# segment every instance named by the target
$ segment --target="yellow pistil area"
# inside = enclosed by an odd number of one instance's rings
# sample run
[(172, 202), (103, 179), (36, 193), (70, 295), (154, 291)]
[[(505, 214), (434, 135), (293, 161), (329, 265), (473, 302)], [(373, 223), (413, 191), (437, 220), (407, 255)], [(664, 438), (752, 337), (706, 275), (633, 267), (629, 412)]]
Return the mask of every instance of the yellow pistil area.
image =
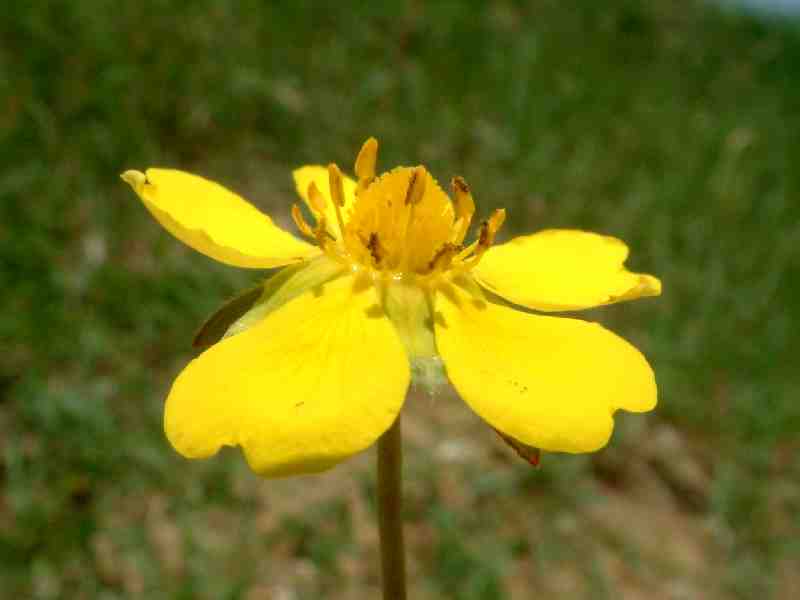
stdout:
[(349, 214), (344, 214), (345, 204), (341, 171), (335, 164), (328, 167), (331, 198), (327, 200), (312, 182), (307, 191), (315, 215), (326, 215), (326, 202), (333, 202), (341, 236), (338, 240), (330, 233), (323, 216), (318, 216), (315, 228), (306, 222), (298, 206), (293, 207), (292, 215), (300, 232), (314, 241), (330, 257), (357, 270), (366, 270), (378, 279), (415, 279), (420, 283), (436, 279), (445, 273), (466, 271), (475, 267), (491, 244), (505, 217), (505, 210), (497, 210), (480, 226), (478, 240), (464, 247), (464, 241), (476, 209), (468, 186), (461, 177), (452, 180), (453, 202), (424, 167), (399, 167), (376, 177), (377, 140), (370, 138), (363, 146), (356, 160), (355, 171), (358, 178), (356, 197)]

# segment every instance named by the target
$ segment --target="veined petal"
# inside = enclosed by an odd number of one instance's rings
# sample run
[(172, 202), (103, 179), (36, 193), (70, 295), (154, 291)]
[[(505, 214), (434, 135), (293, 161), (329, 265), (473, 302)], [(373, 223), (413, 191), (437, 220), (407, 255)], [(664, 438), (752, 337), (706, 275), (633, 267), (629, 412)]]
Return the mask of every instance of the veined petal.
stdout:
[(529, 314), (486, 301), (473, 282), (445, 286), (437, 295), (435, 329), (437, 346), (450, 380), (464, 400), (493, 427), (525, 444), (550, 451), (585, 452), (597, 450), (607, 443), (613, 428), (613, 412), (618, 409), (638, 412), (651, 410), (656, 405), (656, 387), (653, 372), (641, 353), (626, 341), (597, 324), (574, 319)]
[(542, 311), (577, 310), (648, 296), (658, 296), (661, 292), (661, 282), (651, 275), (628, 272), (623, 265), (628, 255), (628, 247), (618, 238), (577, 230), (546, 230), (532, 235), (518, 237), (504, 244), (490, 248), (473, 271), (476, 280), (487, 289), (512, 302)]
[[(326, 202), (326, 210), (324, 215), (328, 232), (337, 239), (342, 238), (330, 189), (328, 168), (316, 165), (309, 165), (293, 170), (293, 176), (297, 191), (312, 213), (319, 217), (316, 210), (312, 207), (309, 201), (308, 192), (309, 185), (313, 182), (325, 198)], [(344, 206), (341, 210), (343, 219), (346, 224), (349, 219), (355, 199), (357, 184), (353, 179), (344, 175), (342, 177), (344, 192)]]
[(298, 239), (275, 225), (270, 218), (238, 195), (218, 184), (193, 174), (177, 170), (150, 168), (145, 172), (127, 171), (121, 176), (134, 190), (154, 217), (173, 235), (194, 249), (218, 261), (235, 266), (249, 268), (272, 268), (300, 261), (319, 254), (319, 249)]
[(252, 469), (264, 476), (281, 476), (322, 471), (371, 445), (394, 421), (402, 405), (409, 381), (409, 366), (401, 341), (381, 309), (375, 288), (348, 275), (304, 293), (268, 315), (264, 320), (242, 333), (223, 340), (192, 361), (177, 378), (167, 400), (165, 411), (165, 430), (172, 445), (187, 458), (201, 458), (213, 455), (223, 445), (241, 445)]

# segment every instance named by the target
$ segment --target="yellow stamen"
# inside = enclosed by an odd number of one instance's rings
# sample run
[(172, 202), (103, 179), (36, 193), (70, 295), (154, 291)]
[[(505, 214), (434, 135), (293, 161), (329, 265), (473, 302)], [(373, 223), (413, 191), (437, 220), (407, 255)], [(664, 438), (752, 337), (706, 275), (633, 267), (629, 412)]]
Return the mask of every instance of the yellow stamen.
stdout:
[(405, 198), (405, 206), (415, 206), (421, 201), (424, 195), (426, 186), (426, 172), (425, 168), (421, 166), (417, 166), (412, 173), (409, 182)]
[(145, 185), (149, 183), (145, 174), (136, 170), (128, 170), (121, 174), (121, 179), (127, 183), (138, 193), (143, 189)]
[(454, 258), (460, 250), (460, 247), (447, 241), (436, 253), (428, 265), (430, 273), (435, 273), (447, 270), (451, 265)]
[(378, 141), (373, 137), (365, 141), (355, 161), (355, 173), (359, 180), (359, 184), (363, 180), (371, 182), (375, 177), (375, 171), (377, 159)]
[(475, 210), (475, 203), (468, 185), (462, 177), (458, 176), (452, 179), (451, 184), (454, 193), (456, 221), (454, 229), (453, 243), (458, 244), (462, 243), (471, 223)]
[(341, 172), (335, 162), (328, 165), (329, 180), (332, 202), (338, 207), (344, 206), (344, 192)]
[(297, 204), (293, 204), (291, 211), (291, 215), (299, 231), (311, 239), (316, 239), (316, 236), (313, 230), (305, 220), (299, 207)]
[[(464, 259), (462, 264), (464, 268), (470, 269), (477, 265), (483, 255), (494, 242), (495, 237), (505, 220), (506, 213), (505, 209), (496, 209), (487, 220), (482, 222), (478, 241), (470, 245), (467, 250), (474, 251), (474, 254)], [(463, 258), (469, 255), (469, 253), (461, 252), (458, 258)]]
[(412, 242), (411, 237), (416, 207), (422, 200), (425, 193), (427, 174), (425, 168), (421, 166), (417, 166), (412, 172), (409, 181), (405, 197), (405, 205), (407, 208), (406, 220), (402, 239), (406, 250), (403, 260), (402, 265), (404, 269), (408, 266), (409, 258), (412, 247)]
[(492, 214), (489, 219), (489, 227), (491, 235), (491, 239), (490, 244), (493, 243), (496, 234), (504, 223), (506, 216), (506, 209), (496, 209)]
[[(308, 185), (308, 196), (309, 202), (313, 210), (317, 223), (316, 227), (313, 229), (312, 234), (321, 250), (333, 258), (342, 261), (344, 259), (335, 247), (336, 238), (331, 235), (327, 230), (327, 222), (325, 216), (325, 212), (327, 201), (313, 181)], [(292, 215), (297, 224), (297, 218), (293, 209)], [(302, 225), (298, 224), (300, 231), (305, 233)], [(298, 208), (297, 213), (300, 217), (303, 217)], [(303, 221), (308, 229), (312, 229)]]
[(345, 231), (344, 221), (342, 215), (341, 209), (345, 203), (343, 182), (341, 172), (336, 164), (331, 163), (328, 167), (330, 191), (335, 210), (336, 216), (341, 232)]
[[(385, 280), (417, 276), (427, 279), (467, 271), (476, 265), (492, 243), (505, 218), (504, 210), (495, 210), (480, 227), (477, 240), (465, 247), (464, 240), (469, 231), (475, 212), (475, 202), (469, 187), (462, 177), (454, 177), (451, 181), (452, 193), (449, 199), (423, 166), (399, 167), (375, 177), (378, 143), (371, 137), (363, 145), (355, 161), (355, 171), (359, 181), (353, 197), (345, 196), (345, 190), (352, 194), (338, 165), (330, 164), (327, 169), (330, 194), (321, 194), (319, 179), (308, 184), (307, 193), (308, 204), (316, 220), (316, 227), (308, 224), (298, 206), (293, 207), (292, 216), (301, 234), (315, 240), (323, 252), (344, 264), (363, 269), (377, 279)], [(328, 232), (326, 228), (335, 217), (339, 224)]]
[(327, 230), (325, 217), (324, 215), (319, 218), (317, 226), (314, 230), (313, 233), (319, 247), (324, 252), (329, 256), (341, 262), (346, 262), (346, 258), (335, 244), (336, 240)]

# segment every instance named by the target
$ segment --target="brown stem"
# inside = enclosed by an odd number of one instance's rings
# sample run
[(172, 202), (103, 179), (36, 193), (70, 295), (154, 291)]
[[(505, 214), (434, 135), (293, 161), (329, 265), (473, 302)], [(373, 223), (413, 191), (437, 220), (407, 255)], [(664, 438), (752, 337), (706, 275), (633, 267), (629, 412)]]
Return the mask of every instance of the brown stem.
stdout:
[(378, 486), (377, 495), (382, 574), (383, 600), (406, 600), (405, 556), (402, 523), (402, 453), (401, 422), (399, 414), (394, 423), (382, 436), (378, 442)]

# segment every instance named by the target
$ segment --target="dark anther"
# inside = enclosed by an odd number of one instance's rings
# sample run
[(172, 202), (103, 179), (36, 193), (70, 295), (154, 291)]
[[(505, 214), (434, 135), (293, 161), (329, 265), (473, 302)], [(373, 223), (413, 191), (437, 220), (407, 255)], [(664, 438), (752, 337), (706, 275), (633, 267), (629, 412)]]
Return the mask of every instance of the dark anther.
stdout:
[(367, 243), (367, 247), (372, 257), (377, 265), (379, 265), (383, 257), (381, 251), (379, 239), (377, 233), (372, 232)]
[(437, 264), (442, 257), (451, 252), (456, 253), (459, 248), (458, 246), (449, 242), (446, 242), (437, 250), (433, 257), (430, 261), (428, 265), (428, 269), (432, 270), (436, 268)]
[(489, 242), (489, 238), (490, 234), (489, 229), (489, 225), (488, 221), (483, 221), (481, 224), (479, 236), (479, 246), (487, 246)]
[(411, 197), (413, 188), (417, 177), (417, 172), (415, 169), (411, 174), (408, 185), (405, 198), (405, 205), (409, 205), (413, 199)]
[(469, 194), (470, 192), (469, 188), (467, 184), (462, 177), (454, 177), (452, 181), (452, 185), (460, 192), (464, 194)]

